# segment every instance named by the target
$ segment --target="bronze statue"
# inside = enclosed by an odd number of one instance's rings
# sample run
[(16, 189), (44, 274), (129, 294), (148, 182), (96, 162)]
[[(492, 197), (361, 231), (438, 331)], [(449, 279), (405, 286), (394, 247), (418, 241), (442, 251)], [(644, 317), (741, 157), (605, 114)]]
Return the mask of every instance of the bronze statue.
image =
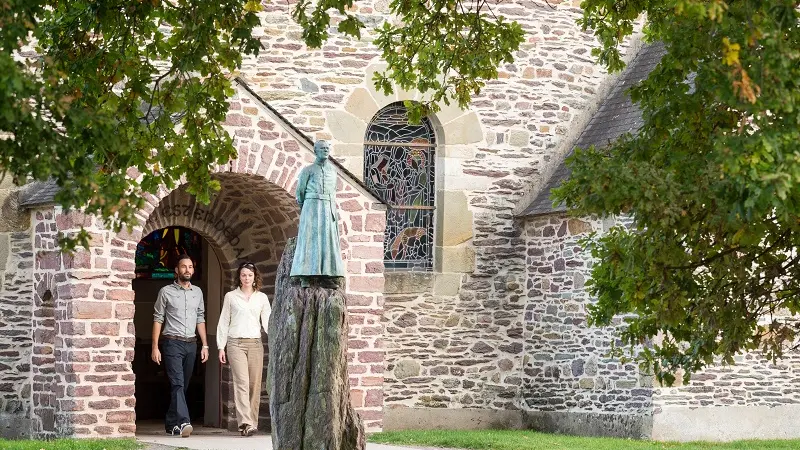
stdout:
[(297, 242), (290, 276), (300, 278), (303, 287), (309, 287), (311, 280), (327, 287), (335, 287), (341, 278), (345, 276), (339, 241), (338, 214), (335, 200), (337, 179), (335, 167), (329, 160), (330, 145), (327, 141), (321, 140), (315, 143), (314, 148), (316, 159), (314, 163), (304, 168), (300, 173), (296, 191), (297, 201), (301, 208)]

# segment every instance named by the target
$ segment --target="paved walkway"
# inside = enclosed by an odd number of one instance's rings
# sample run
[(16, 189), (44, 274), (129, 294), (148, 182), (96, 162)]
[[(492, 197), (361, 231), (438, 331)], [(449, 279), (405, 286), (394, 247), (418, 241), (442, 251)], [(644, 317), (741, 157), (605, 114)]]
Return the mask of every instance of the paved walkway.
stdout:
[[(250, 437), (243, 437), (234, 432), (215, 428), (195, 427), (192, 436), (185, 438), (170, 436), (162, 433), (160, 425), (152, 426), (146, 426), (138, 425), (137, 441), (147, 444), (146, 450), (172, 450), (178, 448), (183, 448), (193, 450), (273, 450), (271, 438), (268, 434), (260, 433)], [(366, 450), (426, 450), (418, 448), (393, 446), (369, 443)]]
[[(237, 439), (237, 436), (227, 437), (220, 437), (206, 438), (192, 437), (183, 439), (177, 438), (170, 440), (151, 439), (150, 437), (140, 438), (136, 439), (146, 445), (145, 450), (174, 450), (179, 449), (202, 450), (273, 450), (271, 440), (268, 435), (250, 437), (246, 441)], [(369, 450), (446, 450), (444, 449), (426, 449), (384, 445), (380, 444), (368, 443), (366, 449)], [(158, 440), (158, 444), (152, 441)]]

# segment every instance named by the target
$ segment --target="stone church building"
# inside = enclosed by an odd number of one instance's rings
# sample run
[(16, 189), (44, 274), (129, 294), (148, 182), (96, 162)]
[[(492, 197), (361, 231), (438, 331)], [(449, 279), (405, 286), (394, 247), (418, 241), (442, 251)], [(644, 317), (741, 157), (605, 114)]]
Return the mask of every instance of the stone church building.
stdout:
[[(625, 50), (629, 68), (611, 77), (590, 56), (597, 40), (577, 27), (579, 1), (512, 0), (499, 5), (496, 11), (521, 24), (528, 35), (513, 64), (504, 65), (465, 111), (450, 105), (416, 125), (408, 123), (403, 101), (421, 99), (420, 93), (399, 91), (388, 97), (374, 90), (371, 74), (383, 67), (369, 32), (358, 42), (334, 34), (321, 50), (307, 50), (285, 4), (266, 4), (257, 33), (265, 49), (232, 76), (236, 90), (226, 122), (239, 157), (214, 169), (222, 188), (208, 206), (198, 203), (180, 187), (149, 196), (132, 232), (111, 233), (96, 218), (62, 210), (52, 201), (58, 187), (50, 183), (0, 186), (0, 437), (129, 436), (162, 419), (168, 402), (166, 377), (149, 358), (153, 303), (158, 289), (171, 281), (171, 262), (177, 253), (190, 252), (199, 267), (193, 281), (204, 290), (211, 346), (224, 293), (231, 289), (233, 270), (244, 259), (257, 263), (265, 276), (265, 292), (272, 298), (277, 264), (287, 239), (295, 235), (299, 213), (293, 195), (299, 169), (313, 160), (312, 142), (317, 139), (330, 139), (339, 174), (338, 202), (350, 319), (349, 364), (352, 401), (370, 431), (416, 428), (528, 428), (569, 433), (684, 440), (799, 436), (794, 418), (800, 411), (800, 361), (795, 354), (775, 365), (754, 354), (742, 355), (736, 366), (713, 368), (694, 377), (689, 385), (664, 388), (629, 364), (606, 357), (615, 330), (587, 327), (585, 306), (592, 301), (584, 289), (593, 262), (577, 243), (588, 232), (605, 230), (617, 221), (573, 218), (549, 200), (549, 190), (569, 175), (562, 160), (575, 146), (602, 145), (641, 124), (640, 114), (624, 90), (656, 68), (664, 49), (633, 38)], [(194, 424), (235, 429), (230, 372), (214, 360), (196, 366), (189, 396)], [(91, 247), (68, 257), (56, 249), (56, 235), (83, 226), (92, 233)], [(387, 19), (388, 1), (367, 1), (354, 6), (370, 27)], [(259, 429), (270, 428), (266, 395)]]

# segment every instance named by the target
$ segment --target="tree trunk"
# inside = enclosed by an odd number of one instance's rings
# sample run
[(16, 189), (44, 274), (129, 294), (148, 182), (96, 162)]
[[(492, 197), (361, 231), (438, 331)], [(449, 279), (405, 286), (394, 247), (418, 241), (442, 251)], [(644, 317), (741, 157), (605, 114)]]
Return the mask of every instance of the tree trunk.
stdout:
[(276, 291), (269, 323), (269, 355), (268, 376), (273, 449), (280, 450), (365, 450), (365, 438), (363, 424), (351, 405), (347, 364), (348, 323), (344, 290), (313, 286), (304, 289), (289, 278), (295, 245), (294, 239), (290, 239), (285, 249), (277, 272)]

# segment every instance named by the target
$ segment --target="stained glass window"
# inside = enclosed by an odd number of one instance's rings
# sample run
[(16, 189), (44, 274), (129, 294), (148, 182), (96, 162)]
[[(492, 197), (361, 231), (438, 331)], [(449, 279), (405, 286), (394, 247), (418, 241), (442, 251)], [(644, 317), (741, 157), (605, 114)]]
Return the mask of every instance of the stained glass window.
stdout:
[(178, 257), (183, 254), (187, 254), (192, 258), (194, 265), (194, 276), (196, 277), (202, 273), (200, 267), (202, 244), (202, 239), (199, 234), (190, 229), (182, 227), (168, 227), (153, 232), (144, 238), (138, 243), (135, 256), (135, 272), (137, 278), (148, 278), (152, 279), (163, 278), (173, 278)]
[(429, 119), (425, 117), (419, 125), (409, 124), (407, 111), (402, 102), (397, 102), (386, 107), (379, 112), (368, 126), (365, 138), (364, 180), (388, 204), (386, 233), (384, 243), (386, 270), (430, 270), (432, 266), (432, 256), (434, 237), (433, 223), (434, 219), (435, 135)]

